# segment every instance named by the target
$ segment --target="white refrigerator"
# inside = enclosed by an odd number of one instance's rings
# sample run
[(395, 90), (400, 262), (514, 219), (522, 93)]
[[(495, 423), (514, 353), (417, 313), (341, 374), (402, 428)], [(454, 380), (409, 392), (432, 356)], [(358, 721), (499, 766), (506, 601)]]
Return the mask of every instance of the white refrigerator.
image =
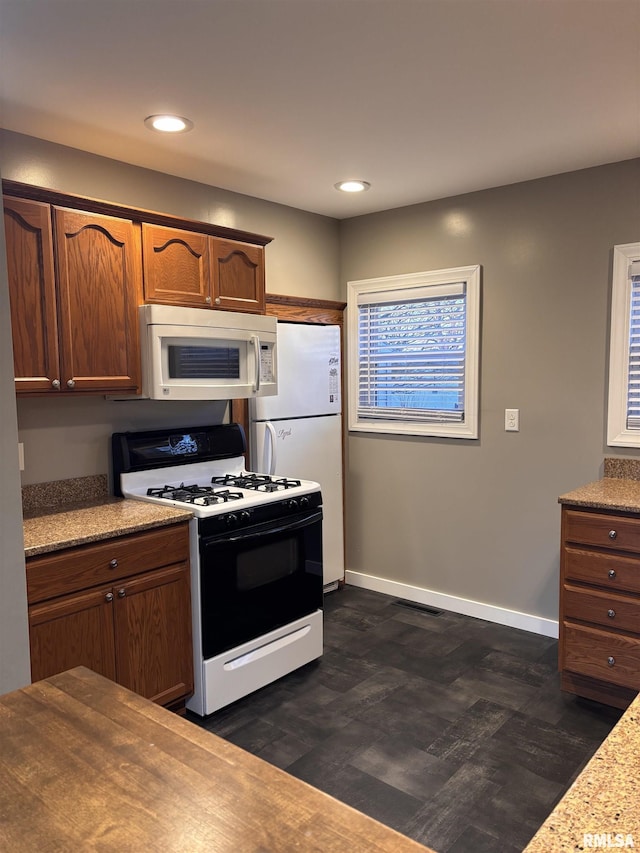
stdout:
[(340, 358), (340, 327), (279, 322), (277, 334), (278, 395), (250, 400), (249, 406), (251, 453), (251, 468), (257, 472), (316, 481), (320, 484), (323, 498), (323, 561), (325, 589), (334, 587), (344, 576), (341, 367)]

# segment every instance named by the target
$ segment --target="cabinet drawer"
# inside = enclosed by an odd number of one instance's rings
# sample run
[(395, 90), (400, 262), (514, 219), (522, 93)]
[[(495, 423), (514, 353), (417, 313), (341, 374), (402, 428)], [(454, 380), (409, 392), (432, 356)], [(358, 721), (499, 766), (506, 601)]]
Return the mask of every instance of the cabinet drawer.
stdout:
[(565, 580), (574, 580), (587, 583), (597, 584), (613, 591), (622, 591), (636, 593), (640, 593), (640, 561), (636, 558), (626, 557), (567, 546), (564, 551), (563, 560), (564, 576)]
[(640, 553), (640, 518), (623, 517), (611, 515), (603, 515), (595, 513), (586, 513), (573, 510), (565, 510), (563, 532), (565, 541), (590, 545), (617, 550), (635, 552)]
[(564, 591), (564, 614), (566, 618), (596, 623), (605, 627), (640, 633), (640, 599), (626, 596), (617, 595), (602, 591), (581, 589), (565, 584)]
[(80, 546), (28, 559), (26, 566), (28, 604), (102, 584), (110, 583), (128, 576), (186, 560), (189, 553), (188, 525), (181, 523), (112, 539), (95, 544)]
[(587, 676), (640, 691), (640, 638), (629, 637), (594, 628), (571, 624), (564, 622), (564, 636), (562, 668)]

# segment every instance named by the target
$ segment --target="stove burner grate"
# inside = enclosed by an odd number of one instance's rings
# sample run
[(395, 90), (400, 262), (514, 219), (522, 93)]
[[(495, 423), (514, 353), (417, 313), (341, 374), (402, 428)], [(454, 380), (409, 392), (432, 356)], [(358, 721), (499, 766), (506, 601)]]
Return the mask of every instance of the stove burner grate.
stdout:
[(277, 478), (269, 475), (253, 474), (249, 474), (233, 475), (230, 474), (211, 478), (214, 485), (231, 485), (250, 490), (265, 492), (272, 492), (299, 487), (302, 481), (286, 478)]
[(187, 485), (183, 483), (178, 486), (149, 487), (147, 491), (147, 496), (173, 500), (184, 503), (204, 506), (208, 506), (243, 499), (243, 493), (227, 489), (217, 491), (209, 486), (201, 486), (197, 484)]

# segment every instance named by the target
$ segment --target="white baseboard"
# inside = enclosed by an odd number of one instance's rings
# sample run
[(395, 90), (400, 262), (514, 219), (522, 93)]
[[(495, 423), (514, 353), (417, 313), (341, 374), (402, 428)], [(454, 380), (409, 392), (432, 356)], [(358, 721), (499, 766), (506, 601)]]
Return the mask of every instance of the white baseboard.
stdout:
[(554, 638), (558, 637), (559, 627), (557, 621), (488, 604), (441, 593), (419, 587), (411, 586), (403, 583), (348, 570), (345, 574), (345, 582), (350, 585), (357, 586), (414, 602), (508, 626)]

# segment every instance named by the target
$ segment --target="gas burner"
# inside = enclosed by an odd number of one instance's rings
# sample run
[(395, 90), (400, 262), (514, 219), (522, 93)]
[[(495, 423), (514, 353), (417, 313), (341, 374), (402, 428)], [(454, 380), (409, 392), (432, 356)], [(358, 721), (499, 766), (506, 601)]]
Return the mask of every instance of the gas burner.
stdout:
[(236, 492), (228, 490), (218, 491), (211, 490), (205, 494), (200, 494), (190, 495), (184, 498), (177, 498), (183, 502), (201, 506), (209, 506), (217, 504), (225, 503), (237, 500), (241, 500), (243, 496), (241, 492)]
[(275, 478), (268, 475), (254, 474), (247, 474), (233, 475), (230, 474), (212, 478), (212, 483), (216, 485), (231, 485), (249, 490), (264, 492), (274, 492), (293, 488), (300, 487), (302, 481), (285, 478)]
[(147, 496), (174, 500), (179, 502), (203, 506), (208, 506), (242, 499), (242, 492), (233, 492), (229, 490), (215, 491), (211, 486), (201, 486), (197, 484), (187, 485), (181, 482), (180, 486), (175, 486), (166, 485), (162, 487), (153, 487), (147, 489)]

